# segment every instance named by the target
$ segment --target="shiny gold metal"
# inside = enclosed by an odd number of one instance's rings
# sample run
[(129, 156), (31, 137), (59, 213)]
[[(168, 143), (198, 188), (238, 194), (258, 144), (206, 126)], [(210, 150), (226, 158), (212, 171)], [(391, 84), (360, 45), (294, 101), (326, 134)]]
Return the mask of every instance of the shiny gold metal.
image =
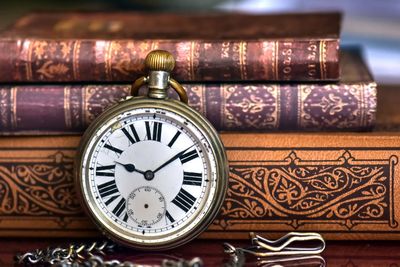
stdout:
[[(211, 124), (199, 113), (187, 105), (187, 96), (183, 87), (172, 78), (168, 78), (168, 82), (164, 89), (160, 88), (149, 88), (149, 92), (147, 96), (134, 97), (118, 103), (105, 111), (92, 122), (82, 138), (77, 158), (75, 164), (75, 183), (77, 186), (78, 195), (80, 195), (82, 205), (86, 212), (105, 235), (117, 242), (132, 247), (146, 250), (169, 249), (179, 246), (193, 239), (206, 230), (215, 218), (223, 203), (228, 184), (228, 163), (225, 150), (217, 132)], [(192, 230), (180, 235), (174, 232), (165, 237), (162, 242), (149, 244), (145, 242), (132, 242), (132, 232), (122, 230), (114, 225), (111, 221), (99, 208), (95, 203), (94, 195), (89, 193), (89, 181), (84, 177), (88, 177), (89, 161), (84, 159), (92, 157), (94, 146), (89, 145), (92, 141), (97, 142), (98, 135), (98, 130), (109, 122), (124, 113), (134, 109), (142, 109), (145, 108), (154, 108), (161, 111), (167, 111), (172, 112), (193, 123), (206, 139), (209, 144), (204, 149), (211, 151), (215, 160), (216, 172), (217, 180), (215, 186), (215, 194), (212, 200), (212, 205), (205, 211), (205, 216)], [(157, 52), (148, 56), (147, 66), (153, 68), (149, 71), (170, 71), (173, 66), (168, 53)], [(156, 90), (165, 90), (169, 85), (174, 88), (180, 97), (181, 101), (179, 101), (165, 97), (161, 98)], [(137, 96), (140, 87), (147, 83), (150, 87), (151, 82), (149, 80), (151, 75), (139, 78), (132, 87), (132, 95)], [(133, 238), (151, 238), (139, 234)], [(188, 222), (188, 225), (194, 222), (195, 218), (191, 218)], [(178, 237), (172, 239), (167, 239), (174, 234)], [(159, 65), (156, 61), (157, 58), (163, 61)], [(149, 93), (153, 90), (153, 94)]]
[(154, 50), (148, 54), (145, 60), (145, 64), (146, 68), (149, 72), (148, 76), (141, 77), (136, 80), (132, 86), (131, 91), (131, 96), (138, 96), (140, 88), (147, 83), (149, 88), (148, 97), (150, 98), (161, 99), (165, 99), (168, 97), (167, 92), (168, 88), (171, 87), (176, 91), (181, 101), (187, 104), (188, 102), (188, 98), (186, 92), (183, 87), (175, 80), (170, 77), (170, 73), (173, 69), (175, 65), (175, 61), (173, 57), (169, 52), (161, 50)]
[(175, 80), (171, 78), (169, 80), (169, 84), (170, 84), (172, 88), (174, 88), (177, 93), (179, 96), (181, 101), (185, 103), (186, 104), (188, 104), (188, 97), (185, 90), (182, 85), (181, 85)]
[(172, 54), (167, 51), (163, 50), (153, 50), (146, 56), (145, 61), (145, 65), (148, 70), (153, 71), (161, 71), (170, 72), (174, 69), (175, 65), (175, 60)]

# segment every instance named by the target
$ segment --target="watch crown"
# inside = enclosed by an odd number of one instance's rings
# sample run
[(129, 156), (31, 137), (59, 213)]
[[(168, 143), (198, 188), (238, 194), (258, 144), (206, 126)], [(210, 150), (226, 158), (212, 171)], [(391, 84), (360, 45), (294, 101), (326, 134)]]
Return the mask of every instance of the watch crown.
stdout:
[(173, 56), (170, 52), (163, 50), (153, 50), (146, 56), (145, 60), (145, 64), (146, 68), (150, 71), (163, 71), (170, 72), (174, 69), (175, 65), (175, 60)]

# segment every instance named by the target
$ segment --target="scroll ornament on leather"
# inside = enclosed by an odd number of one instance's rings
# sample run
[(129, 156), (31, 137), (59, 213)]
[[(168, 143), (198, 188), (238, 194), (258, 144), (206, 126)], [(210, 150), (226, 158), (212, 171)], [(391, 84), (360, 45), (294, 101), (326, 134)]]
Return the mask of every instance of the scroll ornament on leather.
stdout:
[[(248, 238), (248, 231), (255, 231), (267, 236), (275, 237), (286, 231), (316, 231), (329, 239), (400, 239), (400, 212), (397, 208), (400, 194), (398, 184), (399, 175), (400, 137), (397, 133), (378, 133), (338, 134), (221, 134), (222, 138), (227, 150), (230, 168), (229, 189), (225, 202), (219, 216), (202, 236), (206, 238)], [(72, 177), (75, 152), (80, 137), (3, 137), (0, 141), (1, 156), (0, 161), (0, 234), (4, 236), (49, 236), (72, 236), (93, 235), (97, 232), (82, 213), (76, 198)]]

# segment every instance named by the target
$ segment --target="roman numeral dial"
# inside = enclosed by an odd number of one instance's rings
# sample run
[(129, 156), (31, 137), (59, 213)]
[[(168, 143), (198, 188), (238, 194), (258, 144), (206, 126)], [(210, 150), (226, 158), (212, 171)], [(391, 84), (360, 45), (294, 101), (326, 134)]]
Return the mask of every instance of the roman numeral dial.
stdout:
[(198, 217), (205, 216), (203, 208), (209, 210), (214, 203), (208, 199), (216, 195), (215, 191), (215, 170), (217, 165), (210, 156), (216, 155), (210, 150), (211, 144), (207, 135), (203, 135), (203, 128), (178, 114), (168, 110), (144, 108), (136, 113), (133, 109), (100, 126), (96, 138), (92, 143), (91, 153), (86, 156), (89, 162), (85, 166), (89, 177), (81, 182), (85, 183), (86, 196), (90, 196), (90, 207), (96, 207), (96, 211), (102, 216), (101, 221), (109, 223), (114, 229), (121, 229), (136, 237), (145, 239), (163, 235), (174, 234), (196, 222)]

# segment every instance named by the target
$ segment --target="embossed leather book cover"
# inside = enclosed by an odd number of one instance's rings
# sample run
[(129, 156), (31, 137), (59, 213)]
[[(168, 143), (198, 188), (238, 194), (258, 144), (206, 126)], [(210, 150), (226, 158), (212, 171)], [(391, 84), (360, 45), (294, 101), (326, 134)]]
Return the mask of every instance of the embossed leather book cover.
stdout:
[(339, 76), (338, 61), (339, 37), (341, 16), (337, 13), (319, 13), (276, 15), (210, 14), (124, 13), (61, 13), (33, 13), (22, 18), (0, 36), (0, 82), (73, 82), (102, 82), (106, 81), (123, 82), (131, 82), (143, 74), (143, 61), (148, 52), (155, 49), (164, 49), (172, 52), (177, 61), (174, 76), (179, 81), (231, 81), (248, 80), (281, 81), (285, 80), (304, 81), (337, 80)]
[[(400, 182), (400, 167), (398, 162), (400, 151), (399, 112), (397, 108), (400, 96), (396, 87), (380, 89), (381, 104), (378, 110), (378, 125), (385, 125), (384, 130), (365, 133), (289, 133), (271, 134), (222, 133), (221, 136), (226, 147), (230, 168), (229, 188), (225, 202), (218, 218), (202, 237), (206, 238), (248, 238), (248, 231), (256, 231), (274, 238), (288, 231), (319, 231), (328, 239), (400, 239)], [(73, 162), (80, 136), (61, 136), (43, 137), (0, 137), (0, 236), (15, 236), (80, 237), (99, 234), (81, 211), (73, 183)]]
[[(400, 239), (400, 182), (400, 134), (396, 132), (373, 132), (371, 133), (334, 133), (318, 134), (310, 133), (254, 134), (224, 133), (222, 138), (227, 150), (230, 168), (229, 187), (224, 205), (218, 217), (202, 237), (208, 238), (248, 238), (248, 231), (254, 231), (273, 237), (289, 231), (317, 231), (329, 239)], [(76, 196), (73, 184), (73, 161), (80, 137), (0, 137), (0, 236), (83, 236), (99, 234), (83, 214)]]
[[(358, 130), (369, 130), (374, 126), (376, 109), (376, 86), (357, 52), (343, 52), (341, 60), (342, 79), (339, 83), (325, 84), (313, 83), (291, 84), (245, 83), (213, 84), (209, 83), (197, 84), (184, 84), (189, 96), (189, 104), (208, 118), (218, 130), (225, 131), (243, 130), (250, 131), (275, 131)], [(91, 121), (106, 108), (128, 94), (131, 85), (23, 85), (11, 86), (2, 85), (0, 89), (0, 101), (2, 108), (0, 115), (0, 134), (15, 135), (34, 134), (38, 135), (51, 134), (82, 133)]]

